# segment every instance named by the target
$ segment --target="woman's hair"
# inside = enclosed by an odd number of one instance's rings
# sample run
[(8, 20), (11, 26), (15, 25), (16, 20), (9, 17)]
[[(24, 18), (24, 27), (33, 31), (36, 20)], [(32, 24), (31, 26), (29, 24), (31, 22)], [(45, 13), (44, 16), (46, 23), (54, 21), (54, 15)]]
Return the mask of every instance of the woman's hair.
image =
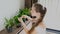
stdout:
[(43, 19), (45, 15), (47, 10), (45, 6), (44, 8), (41, 4), (38, 3), (36, 3), (32, 5), (35, 7), (36, 12), (37, 12), (41, 14), (40, 17), (41, 17), (38, 21), (38, 23), (42, 22)]
[(46, 12), (46, 7), (44, 7), (40, 4), (36, 3), (32, 5), (35, 7), (36, 12), (39, 12), (40, 13), (42, 18), (45, 16)]
[(36, 12), (40, 13), (41, 14), (40, 18), (41, 17), (38, 21), (36, 25), (32, 26), (31, 30), (28, 32), (31, 33), (37, 25), (41, 22), (42, 22), (43, 19), (45, 15), (47, 10), (46, 11), (46, 7), (44, 7), (40, 4), (36, 3), (32, 5), (35, 7)]

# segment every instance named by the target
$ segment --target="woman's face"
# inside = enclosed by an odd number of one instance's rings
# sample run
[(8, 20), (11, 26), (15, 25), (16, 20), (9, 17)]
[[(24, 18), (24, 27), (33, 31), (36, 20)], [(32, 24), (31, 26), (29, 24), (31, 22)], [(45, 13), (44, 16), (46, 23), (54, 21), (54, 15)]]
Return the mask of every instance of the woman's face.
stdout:
[(40, 15), (42, 15), (40, 13), (36, 11), (34, 6), (32, 6), (31, 12), (31, 16), (36, 18), (32, 18), (33, 20), (33, 22), (37, 22), (38, 19), (40, 19)]

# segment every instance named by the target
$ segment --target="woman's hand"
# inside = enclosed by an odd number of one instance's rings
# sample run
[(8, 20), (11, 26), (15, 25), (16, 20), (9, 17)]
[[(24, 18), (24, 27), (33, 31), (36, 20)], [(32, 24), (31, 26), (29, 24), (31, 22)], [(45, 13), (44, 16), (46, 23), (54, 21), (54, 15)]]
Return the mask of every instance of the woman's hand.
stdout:
[(26, 15), (22, 15), (23, 18), (26, 18), (30, 21), (34, 20), (30, 17)]
[(25, 15), (22, 15), (19, 19), (18, 17), (19, 23), (20, 21), (26, 33), (28, 33), (29, 30), (26, 25), (23, 21), (22, 18), (27, 18), (28, 20), (32, 20), (29, 16)]
[(19, 19), (18, 17), (19, 22), (23, 22), (22, 18), (27, 18), (27, 16), (26, 15), (22, 15)]

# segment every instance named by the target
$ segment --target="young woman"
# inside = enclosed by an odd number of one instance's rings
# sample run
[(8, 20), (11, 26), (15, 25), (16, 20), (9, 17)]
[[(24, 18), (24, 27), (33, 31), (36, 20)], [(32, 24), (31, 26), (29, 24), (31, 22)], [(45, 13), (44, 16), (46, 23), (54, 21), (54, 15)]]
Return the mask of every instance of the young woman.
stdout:
[[(31, 17), (29, 17), (30, 16), (24, 15), (22, 17), (18, 18), (19, 21), (21, 22), (24, 28), (24, 30), (26, 32), (26, 34), (46, 34), (46, 27), (45, 24), (44, 25), (43, 18), (44, 18), (46, 12), (46, 8), (44, 7), (41, 4), (36, 3), (32, 5), (32, 8), (30, 12), (31, 12)], [(27, 28), (26, 24), (23, 22), (22, 18), (27, 18), (28, 19), (28, 21), (31, 21), (30, 23), (32, 23), (30, 24), (31, 26), (29, 26), (30, 27), (30, 29), (29, 28)], [(29, 24), (28, 24), (29, 25)], [(32, 24), (32, 25), (31, 24)]]

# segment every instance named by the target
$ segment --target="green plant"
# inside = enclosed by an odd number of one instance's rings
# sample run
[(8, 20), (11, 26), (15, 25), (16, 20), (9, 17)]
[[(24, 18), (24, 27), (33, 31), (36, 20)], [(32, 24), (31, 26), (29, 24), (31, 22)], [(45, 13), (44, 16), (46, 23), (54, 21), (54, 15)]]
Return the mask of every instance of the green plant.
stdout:
[[(30, 15), (30, 12), (28, 8), (23, 8), (25, 9), (19, 9), (19, 10), (18, 14), (13, 17), (15, 24), (18, 25), (19, 23), (18, 18), (22, 16), (23, 15)], [(24, 19), (23, 18), (23, 20), (24, 20)]]
[(23, 8), (25, 9), (20, 9), (18, 15), (16, 16), (21, 17), (23, 15), (30, 15), (30, 10), (27, 8)]
[(19, 16), (15, 16), (13, 17), (15, 25), (18, 25), (19, 24), (18, 17)]
[(14, 26), (13, 19), (11, 18), (9, 19), (5, 18), (5, 28), (9, 28)]

